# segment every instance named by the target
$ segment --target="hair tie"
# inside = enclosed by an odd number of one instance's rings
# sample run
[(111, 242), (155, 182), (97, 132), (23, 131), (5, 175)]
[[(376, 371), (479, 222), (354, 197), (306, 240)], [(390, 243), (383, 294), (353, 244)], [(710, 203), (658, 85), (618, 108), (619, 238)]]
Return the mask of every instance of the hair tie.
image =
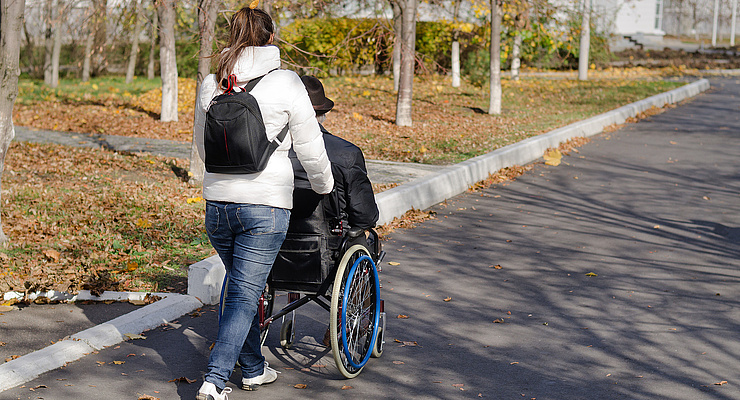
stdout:
[(251, 9), (255, 9), (258, 5), (259, 4), (259, 0), (255, 0), (251, 2), (248, 7)]

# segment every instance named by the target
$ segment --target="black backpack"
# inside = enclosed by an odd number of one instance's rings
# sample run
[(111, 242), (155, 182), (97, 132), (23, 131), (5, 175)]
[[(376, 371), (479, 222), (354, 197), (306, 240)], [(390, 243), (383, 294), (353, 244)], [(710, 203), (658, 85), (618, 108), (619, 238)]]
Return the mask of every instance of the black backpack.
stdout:
[(206, 114), (204, 138), (205, 156), (205, 170), (212, 173), (235, 174), (249, 174), (263, 171), (271, 155), (284, 139), (288, 130), (287, 124), (274, 141), (268, 141), (264, 124), (260, 109), (255, 98), (249, 93), (254, 87), (265, 75), (254, 79), (248, 82), (241, 92), (235, 92), (236, 80), (236, 75), (229, 75), (227, 91), (213, 99)]

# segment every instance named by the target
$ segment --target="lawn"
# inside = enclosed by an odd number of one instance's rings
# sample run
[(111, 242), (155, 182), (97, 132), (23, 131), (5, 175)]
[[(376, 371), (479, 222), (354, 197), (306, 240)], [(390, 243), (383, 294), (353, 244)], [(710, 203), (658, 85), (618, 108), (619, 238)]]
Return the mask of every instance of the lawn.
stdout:
[[(186, 160), (48, 145), (12, 143), (2, 178), (2, 223), (12, 242), (0, 251), (0, 293), (10, 290), (66, 290), (93, 289), (186, 291), (187, 266), (214, 253), (204, 233), (202, 219), (204, 207), (199, 188), (191, 188), (172, 172), (189, 164)], [(635, 70), (593, 71), (590, 82), (561, 79), (526, 77), (519, 82), (503, 80), (504, 105), (502, 116), (488, 116), (486, 90), (466, 85), (453, 89), (446, 78), (424, 77), (414, 81), (414, 127), (395, 127), (395, 99), (391, 79), (383, 77), (342, 77), (324, 79), (327, 95), (336, 102), (325, 127), (359, 145), (370, 159), (444, 164), (457, 162), (681, 85), (663, 80), (663, 71)], [(108, 77), (85, 83), (63, 80), (56, 91), (35, 82), (22, 80), (14, 117), (16, 125), (85, 133), (101, 133), (189, 141), (192, 133), (194, 81), (180, 79), (180, 121), (167, 123), (158, 122), (159, 81), (139, 80), (127, 86), (120, 77)]]

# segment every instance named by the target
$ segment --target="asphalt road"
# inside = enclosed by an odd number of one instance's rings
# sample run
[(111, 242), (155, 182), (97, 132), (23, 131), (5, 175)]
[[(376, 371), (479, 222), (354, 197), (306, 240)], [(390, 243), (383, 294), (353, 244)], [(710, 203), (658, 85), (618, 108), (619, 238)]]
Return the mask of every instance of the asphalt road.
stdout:
[[(433, 208), (437, 217), (412, 229), (396, 231), (384, 244), (387, 254), (381, 275), (388, 319), (386, 351), (380, 359), (372, 359), (360, 375), (351, 381), (342, 378), (325, 348), (319, 345), (329, 316), (324, 310), (310, 304), (301, 308), (297, 323), (299, 341), (293, 351), (281, 350), (276, 327), (270, 334), (265, 352), (270, 364), (281, 372), (278, 381), (252, 394), (235, 388), (229, 399), (376, 398), (403, 399), (456, 398), (526, 399), (740, 399), (740, 270), (740, 80), (714, 79), (715, 88), (678, 107), (594, 139), (554, 167), (541, 164), (512, 183), (456, 197)], [(0, 399), (135, 399), (142, 394), (164, 399), (193, 399), (206, 367), (208, 348), (217, 332), (215, 309), (208, 308), (146, 333), (146, 339), (129, 341), (89, 356), (1, 394)], [(180, 377), (197, 380), (193, 384), (169, 382)]]

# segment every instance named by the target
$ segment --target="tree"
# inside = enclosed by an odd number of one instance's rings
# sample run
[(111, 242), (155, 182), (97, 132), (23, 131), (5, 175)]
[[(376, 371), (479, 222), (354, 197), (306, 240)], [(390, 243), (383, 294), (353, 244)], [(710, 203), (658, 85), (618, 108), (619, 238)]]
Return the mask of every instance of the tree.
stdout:
[(160, 121), (165, 122), (174, 121), (178, 121), (178, 81), (175, 42), (176, 0), (157, 0), (157, 11), (161, 22), (160, 47), (160, 73), (162, 81), (162, 95)]
[(139, 38), (142, 24), (141, 11), (141, 0), (134, 0), (134, 25), (132, 33), (132, 43), (131, 48), (125, 81), (128, 84), (132, 83), (135, 75), (135, 70), (136, 62), (139, 50)]
[(583, 3), (582, 20), (582, 24), (580, 40), (579, 61), (579, 65), (578, 80), (584, 81), (588, 79), (589, 57), (590, 35), (590, 4), (591, 0), (584, 0)]
[(454, 24), (451, 48), (451, 63), (452, 83), (452, 87), (460, 87), (461, 83), (460, 79), (460, 48), (459, 37), (460, 31), (458, 27), (458, 17), (461, 0), (454, 0), (453, 23)]
[(413, 82), (415, 63), (415, 36), (416, 26), (417, 0), (394, 0), (400, 9), (402, 22), (400, 46), (400, 53), (401, 57), (399, 79), (399, 84), (396, 113), (396, 125), (401, 126), (412, 126), (412, 108)]
[(522, 35), (522, 31), (527, 28), (529, 20), (529, 13), (530, 5), (527, 0), (517, 0), (511, 4), (513, 13), (515, 14), (512, 19), (514, 34), (514, 38), (512, 48), (511, 77), (515, 81), (519, 80), (519, 71), (521, 63), (520, 57), (523, 38)]
[[(0, 4), (0, 124), (0, 176), (4, 169), (4, 161), (11, 142), (15, 134), (12, 119), (13, 105), (18, 93), (18, 79), (20, 74), (19, 61), (21, 42), (21, 31), (23, 23), (25, 0), (3, 0)], [(0, 219), (0, 243), (5, 243), (9, 240), (2, 228), (2, 223)], [(0, 197), (2, 192), (0, 182)]]
[(106, 23), (107, 15), (106, 0), (92, 0), (89, 4), (89, 16), (86, 23), (87, 36), (85, 44), (85, 49), (82, 74), (82, 82), (89, 81), (90, 76), (98, 74), (104, 68), (103, 61), (103, 52), (107, 36), (107, 27)]
[[(215, 33), (215, 26), (219, 4), (219, 0), (200, 0), (198, 10), (198, 20), (200, 35), (200, 40), (199, 59), (196, 83), (196, 97), (200, 91), (200, 86), (202, 81), (210, 72), (213, 41)], [(190, 163), (190, 184), (196, 184), (202, 182), (204, 171), (204, 164), (198, 153), (195, 137), (193, 137), (191, 148)]]
[(44, 63), (44, 83), (51, 86), (52, 80), (52, 63), (53, 41), (53, 22), (55, 18), (54, 9), (55, 11), (55, 6), (53, 0), (45, 0), (44, 21), (46, 28), (44, 32), (44, 43), (45, 49), (44, 56), (45, 54)]
[(155, 78), (155, 51), (158, 34), (158, 13), (155, 8), (153, 13), (152, 18), (150, 34), (150, 47), (148, 64), (147, 73), (147, 78), (150, 80)]
[(64, 20), (65, 10), (65, 6), (62, 0), (54, 0), (54, 9), (55, 17), (52, 21), (53, 31), (53, 42), (51, 60), (51, 77), (50, 86), (54, 88), (58, 87), (59, 77), (59, 68), (61, 48), (62, 30), (62, 24)]
[(401, 68), (401, 41), (403, 24), (401, 8), (399, 4), (395, 1), (391, 2), (393, 13), (393, 27), (395, 35), (392, 58), (394, 85), (394, 89), (397, 93), (399, 89), (400, 72)]
[(501, 73), (500, 46), (501, 38), (502, 0), (491, 0), (491, 33), (490, 56), (490, 95), (489, 114), (501, 114), (502, 100)]

